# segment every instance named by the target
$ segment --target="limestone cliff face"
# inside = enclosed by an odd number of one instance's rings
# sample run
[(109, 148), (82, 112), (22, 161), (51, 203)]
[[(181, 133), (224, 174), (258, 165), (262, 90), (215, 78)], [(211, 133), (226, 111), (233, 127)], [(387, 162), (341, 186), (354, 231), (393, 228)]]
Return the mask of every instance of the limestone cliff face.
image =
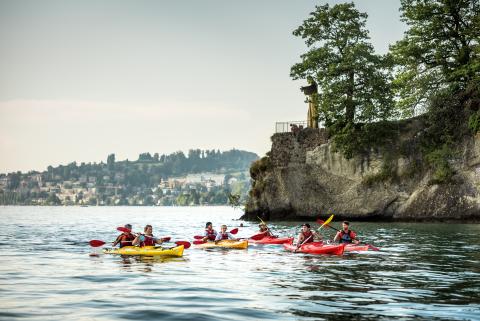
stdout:
[(449, 183), (435, 184), (432, 178), (432, 171), (425, 168), (421, 155), (415, 147), (424, 127), (421, 120), (416, 119), (402, 123), (400, 140), (385, 151), (372, 151), (367, 155), (360, 156), (347, 160), (339, 153), (334, 151), (323, 130), (306, 129), (295, 135), (291, 132), (272, 135), (272, 148), (268, 156), (253, 164), (251, 170), (253, 182), (245, 212), (245, 218), (255, 218), (258, 214), (270, 219), (292, 219), (296, 217), (315, 217), (334, 212), (338, 218), (358, 219), (405, 220), (480, 220), (480, 136), (466, 139), (459, 145), (455, 159), (450, 160), (450, 166), (456, 172)]

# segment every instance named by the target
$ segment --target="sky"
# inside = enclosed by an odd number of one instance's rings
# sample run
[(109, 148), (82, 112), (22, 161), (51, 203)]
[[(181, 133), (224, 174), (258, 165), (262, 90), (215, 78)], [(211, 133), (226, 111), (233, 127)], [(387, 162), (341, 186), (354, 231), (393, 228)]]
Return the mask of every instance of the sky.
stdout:
[[(290, 68), (306, 50), (304, 42), (291, 33), (318, 5), (339, 3), (344, 1), (282, 0), (180, 0), (172, 1), (138, 0), (42, 0), (0, 0), (0, 174), (14, 171), (45, 170), (49, 165), (56, 166), (73, 162), (106, 162), (108, 154), (114, 153), (117, 160), (136, 160), (139, 154), (146, 152), (164, 154), (198, 148), (228, 150), (233, 148), (251, 151), (263, 156), (271, 147), (270, 138), (275, 129), (275, 122), (306, 120), (307, 106), (299, 87), (305, 84), (301, 81), (293, 81), (289, 75)], [(386, 53), (389, 45), (402, 38), (405, 26), (400, 20), (400, 0), (354, 0), (357, 9), (369, 15), (367, 23), (372, 43), (378, 53)]]

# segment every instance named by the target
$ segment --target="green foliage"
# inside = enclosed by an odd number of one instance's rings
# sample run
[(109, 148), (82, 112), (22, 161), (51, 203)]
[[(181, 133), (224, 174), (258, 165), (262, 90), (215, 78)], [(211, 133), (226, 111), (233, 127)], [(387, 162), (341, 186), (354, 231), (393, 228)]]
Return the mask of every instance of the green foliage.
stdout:
[(266, 156), (252, 163), (250, 169), (250, 175), (253, 180), (255, 180), (259, 178), (262, 174), (263, 173), (272, 168), (272, 164), (270, 158)]
[(324, 121), (327, 127), (335, 126), (340, 127), (357, 122), (366, 123), (389, 119), (394, 116), (393, 98), (390, 86), (389, 61), (374, 53), (372, 45), (368, 42), (369, 38), (365, 25), (367, 15), (356, 10), (353, 3), (346, 3), (333, 6), (325, 5), (319, 6), (292, 34), (303, 38), (309, 50), (301, 56), (302, 61), (291, 67), (291, 76), (295, 79), (304, 79), (311, 75), (319, 85), (320, 93), (318, 99), (320, 121)]
[(441, 148), (435, 149), (425, 155), (425, 158), (428, 164), (433, 170), (433, 177), (429, 184), (440, 184), (448, 182), (453, 178), (454, 172), (449, 163), (449, 160), (454, 154), (452, 150), (448, 144), (444, 144)]
[(356, 155), (368, 154), (372, 148), (378, 148), (392, 141), (398, 135), (398, 128), (396, 122), (383, 122), (364, 124), (347, 125), (344, 127), (331, 127), (330, 130), (333, 137), (333, 144), (334, 150), (340, 151), (348, 160)]
[(480, 114), (479, 112), (473, 113), (475, 114), (470, 115), (468, 122), (468, 128), (473, 132), (471, 133), (476, 134), (480, 129)]
[(399, 97), (399, 106), (405, 116), (411, 116), (414, 112), (415, 108), (425, 106), (429, 99), (436, 95), (439, 90), (449, 87), (463, 89), (480, 74), (480, 51), (479, 47), (480, 29), (480, 5), (478, 0), (429, 0), (401, 0), (402, 19), (409, 27), (404, 38), (391, 47), (391, 59), (396, 62), (398, 72), (394, 84), (395, 91)]

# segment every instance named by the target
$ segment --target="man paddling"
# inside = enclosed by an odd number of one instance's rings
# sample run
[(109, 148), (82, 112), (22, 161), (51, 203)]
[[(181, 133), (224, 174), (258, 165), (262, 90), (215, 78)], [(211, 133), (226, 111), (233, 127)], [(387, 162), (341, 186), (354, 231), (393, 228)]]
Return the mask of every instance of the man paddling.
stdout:
[(349, 224), (351, 224), (347, 221), (342, 222), (342, 230), (338, 231), (334, 239), (334, 242), (346, 243), (347, 244), (353, 243), (358, 244), (359, 242), (356, 238), (356, 233), (349, 229)]
[(132, 233), (131, 234), (132, 225), (130, 224), (125, 224), (124, 226), (126, 230), (121, 234), (120, 234), (113, 243), (114, 248), (118, 243), (120, 247), (121, 248), (125, 246), (131, 246), (133, 241), (134, 240), (136, 236)]
[(302, 225), (302, 230), (298, 236), (297, 241), (297, 245), (299, 246), (308, 243), (314, 242), (315, 237), (316, 238), (320, 241), (322, 241), (322, 236), (318, 233), (316, 231), (312, 231), (309, 223), (306, 223)]

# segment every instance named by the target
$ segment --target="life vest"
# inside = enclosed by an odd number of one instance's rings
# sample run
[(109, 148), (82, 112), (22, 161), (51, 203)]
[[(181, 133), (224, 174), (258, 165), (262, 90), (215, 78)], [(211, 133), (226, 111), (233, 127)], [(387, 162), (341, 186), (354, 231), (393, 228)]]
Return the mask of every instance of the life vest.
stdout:
[(215, 230), (210, 230), (207, 229), (206, 228), (205, 233), (208, 238), (208, 240), (214, 241), (216, 238), (216, 234), (217, 234)]
[(144, 236), (144, 241), (142, 242), (140, 242), (140, 247), (149, 246), (154, 246), (155, 244), (155, 238), (142, 234), (143, 238)]
[(131, 246), (132, 244), (132, 242), (135, 238), (135, 236), (130, 233), (125, 234), (125, 233), (121, 235), (120, 234), (120, 238), (119, 242), (120, 248), (126, 246)]
[(302, 243), (305, 244), (309, 243), (314, 242), (314, 239), (313, 234), (311, 231), (306, 233), (304, 232), (302, 232), (302, 233), (304, 237), (304, 239)]
[(228, 234), (229, 233), (219, 233), (221, 237), (221, 240), (227, 240), (229, 239)]
[(354, 232), (348, 229), (346, 233), (343, 229), (340, 233), (340, 243), (352, 243), (352, 241), (355, 237), (356, 236)]

